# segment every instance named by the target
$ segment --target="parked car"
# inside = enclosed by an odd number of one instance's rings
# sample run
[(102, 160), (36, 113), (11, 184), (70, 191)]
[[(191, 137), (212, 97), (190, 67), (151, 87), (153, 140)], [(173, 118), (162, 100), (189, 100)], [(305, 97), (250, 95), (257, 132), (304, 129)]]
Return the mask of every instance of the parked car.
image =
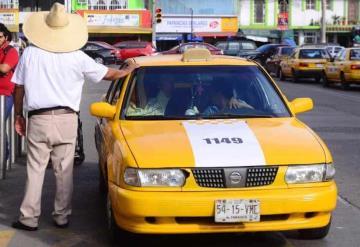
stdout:
[(331, 57), (335, 57), (344, 49), (346, 48), (342, 46), (326, 46), (326, 48), (331, 56)]
[(256, 49), (257, 47), (254, 41), (250, 40), (232, 40), (228, 41), (220, 41), (215, 44), (216, 47), (222, 50), (223, 50), (224, 55), (245, 57), (250, 56), (251, 56), (257, 53)]
[(313, 47), (309, 46), (304, 47), (296, 48), (291, 56), (281, 61), (280, 66), (280, 79), (283, 80), (287, 77), (292, 77), (293, 82), (297, 82), (301, 78), (313, 78), (316, 82), (320, 82), (323, 74), (324, 67), (327, 61), (330, 61), (330, 55), (325, 47), (321, 47), (315, 46)]
[[(299, 230), (299, 237), (307, 239), (324, 238), (329, 231), (333, 212), (337, 199), (337, 190), (334, 178), (335, 171), (331, 154), (326, 145), (312, 130), (297, 118), (298, 114), (311, 110), (314, 104), (310, 98), (297, 98), (290, 102), (283, 95), (273, 80), (264, 73), (256, 63), (228, 56), (215, 56), (205, 49), (188, 49), (182, 54), (170, 56), (157, 56), (137, 57), (132, 61), (140, 67), (127, 76), (111, 84), (104, 99), (91, 105), (90, 110), (92, 115), (98, 117), (95, 129), (95, 141), (99, 157), (100, 187), (105, 192), (108, 229), (112, 237), (121, 236), (124, 244), (127, 235), (124, 230), (141, 234), (218, 233)], [(231, 108), (226, 105), (232, 98), (242, 103), (240, 108)]]
[(99, 41), (88, 41), (85, 45), (81, 50), (94, 59), (97, 63), (104, 64), (115, 64), (119, 63), (123, 60), (121, 56), (120, 51), (119, 49), (105, 42)]
[(156, 49), (153, 47), (151, 42), (141, 41), (123, 41), (121, 42), (115, 43), (113, 46), (119, 49), (120, 49), (120, 53), (123, 60), (125, 60), (129, 58), (140, 56), (147, 56), (151, 55), (156, 52)]
[(327, 63), (326, 63), (323, 76), (323, 84), (325, 87), (332, 83), (339, 82), (343, 89), (348, 89), (351, 84), (360, 84), (360, 48), (346, 48), (339, 53), (336, 57)]
[(314, 46), (323, 48), (323, 47), (327, 49), (331, 57), (335, 57), (339, 52), (345, 48), (346, 47), (341, 46), (337, 43), (317, 43), (315, 44), (304, 44), (300, 47), (314, 47)]
[(267, 59), (271, 56), (275, 54), (277, 48), (280, 47), (288, 46), (289, 45), (279, 44), (266, 44), (261, 46), (256, 49), (257, 53), (250, 55), (246, 56), (246, 57), (255, 61), (259, 63), (264, 66)]
[(276, 78), (280, 76), (280, 62), (286, 58), (288, 58), (293, 52), (295, 48), (296, 47), (284, 46), (279, 46), (281, 47), (277, 47), (274, 54), (267, 59), (265, 63), (265, 67), (268, 72), (271, 73), (275, 74)]
[(216, 55), (222, 55), (223, 53), (224, 52), (220, 49), (210, 44), (202, 42), (203, 43), (197, 42), (188, 42), (190, 43), (186, 43), (180, 44), (174, 47), (167, 51), (160, 52), (160, 54), (164, 55), (175, 54), (180, 54), (184, 53), (187, 49), (192, 48), (204, 48), (209, 50), (211, 54)]

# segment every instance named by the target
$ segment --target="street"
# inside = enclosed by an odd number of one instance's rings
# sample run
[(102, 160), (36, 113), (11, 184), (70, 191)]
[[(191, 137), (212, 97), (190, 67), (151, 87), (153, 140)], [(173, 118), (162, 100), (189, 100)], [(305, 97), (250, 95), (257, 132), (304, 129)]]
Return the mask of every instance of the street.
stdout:
[[(292, 232), (281, 233), (277, 232), (211, 235), (145, 236), (136, 236), (131, 243), (119, 243), (119, 246), (205, 246), (209, 247), (216, 246), (273, 246), (277, 247), (288, 246), (303, 246), (332, 247), (339, 246), (354, 247), (359, 246), (360, 226), (360, 171), (358, 162), (360, 158), (360, 87), (353, 87), (349, 90), (345, 91), (336, 85), (326, 88), (310, 80), (295, 84), (290, 81), (277, 82), (284, 94), (291, 100), (297, 97), (311, 97), (314, 102), (314, 109), (307, 113), (302, 114), (298, 117), (307, 124), (322, 137), (332, 153), (336, 167), (336, 179), (338, 187), (338, 200), (329, 235), (324, 240), (298, 240), (296, 233)], [(24, 160), (20, 160), (8, 174), (7, 180), (0, 180), (0, 246), (18, 247), (27, 246), (111, 246), (108, 240), (105, 213), (104, 197), (98, 193), (98, 178), (97, 155), (94, 142), (94, 130), (95, 118), (91, 117), (88, 110), (90, 103), (99, 99), (107, 90), (109, 82), (103, 82), (99, 84), (85, 84), (81, 109), (81, 117), (83, 124), (84, 144), (86, 159), (82, 165), (75, 167), (74, 180), (73, 211), (69, 228), (65, 229), (59, 229), (54, 227), (51, 216), (55, 186), (53, 171), (48, 169), (43, 190), (42, 211), (38, 232), (26, 232), (12, 229), (10, 225), (17, 218), (26, 180), (26, 172)]]

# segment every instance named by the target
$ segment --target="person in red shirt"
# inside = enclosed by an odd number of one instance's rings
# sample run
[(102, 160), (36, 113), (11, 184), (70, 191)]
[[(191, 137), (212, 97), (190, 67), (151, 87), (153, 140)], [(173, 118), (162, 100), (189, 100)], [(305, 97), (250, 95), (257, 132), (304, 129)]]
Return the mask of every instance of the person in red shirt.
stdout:
[[(3, 23), (0, 23), (0, 95), (5, 95), (5, 118), (7, 119), (11, 112), (13, 104), (13, 97), (14, 85), (11, 81), (12, 76), (19, 59), (18, 51), (13, 47), (9, 45), (11, 38), (11, 33)], [(7, 158), (9, 155), (9, 150), (7, 146), (6, 154)]]

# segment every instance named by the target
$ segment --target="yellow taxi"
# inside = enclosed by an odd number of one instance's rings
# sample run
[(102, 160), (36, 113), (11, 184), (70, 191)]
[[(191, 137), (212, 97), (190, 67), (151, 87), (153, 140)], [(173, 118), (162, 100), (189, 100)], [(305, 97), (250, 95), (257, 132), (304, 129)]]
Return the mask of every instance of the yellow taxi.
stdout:
[(348, 89), (351, 84), (356, 83), (356, 84), (360, 83), (360, 48), (346, 48), (341, 51), (337, 56), (326, 64), (323, 76), (323, 84), (325, 87), (332, 83), (336, 82), (340, 82), (342, 89)]
[(326, 62), (330, 60), (330, 56), (328, 52), (325, 47), (309, 46), (302, 47), (296, 48), (290, 57), (286, 57), (285, 59), (281, 61), (280, 66), (279, 76), (281, 80), (285, 80), (287, 77), (292, 78), (293, 82), (297, 82), (301, 78), (314, 78), (316, 82), (320, 82)]
[(311, 110), (314, 104), (310, 98), (298, 98), (289, 102), (265, 70), (252, 61), (235, 57), (212, 55), (205, 49), (189, 49), (182, 55), (139, 57), (133, 60), (139, 67), (131, 75), (112, 83), (102, 101), (93, 103), (90, 108), (91, 114), (97, 117), (95, 137), (99, 158), (101, 188), (107, 193), (107, 214), (110, 232), (113, 239), (125, 232), (153, 234), (218, 233), (299, 230), (300, 236), (307, 239), (324, 238), (329, 230), (332, 212), (336, 206), (337, 189), (334, 179), (335, 171), (331, 154), (323, 141), (308, 127), (295, 116), (300, 113)]

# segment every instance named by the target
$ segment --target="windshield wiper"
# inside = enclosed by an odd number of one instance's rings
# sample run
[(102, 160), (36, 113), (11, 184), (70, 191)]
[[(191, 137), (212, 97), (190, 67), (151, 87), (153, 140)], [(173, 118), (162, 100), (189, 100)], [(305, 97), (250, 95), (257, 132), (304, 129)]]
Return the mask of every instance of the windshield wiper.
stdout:
[(227, 118), (274, 118), (274, 116), (273, 115), (259, 114), (237, 114), (225, 113), (223, 114), (218, 114), (210, 115), (206, 116), (202, 115), (202, 118), (207, 119)]
[(182, 116), (164, 115), (166, 116), (159, 115), (156, 115), (152, 116), (125, 116), (126, 120), (183, 120), (194, 119), (198, 119), (201, 117), (196, 115), (191, 115), (187, 116), (187, 115)]

